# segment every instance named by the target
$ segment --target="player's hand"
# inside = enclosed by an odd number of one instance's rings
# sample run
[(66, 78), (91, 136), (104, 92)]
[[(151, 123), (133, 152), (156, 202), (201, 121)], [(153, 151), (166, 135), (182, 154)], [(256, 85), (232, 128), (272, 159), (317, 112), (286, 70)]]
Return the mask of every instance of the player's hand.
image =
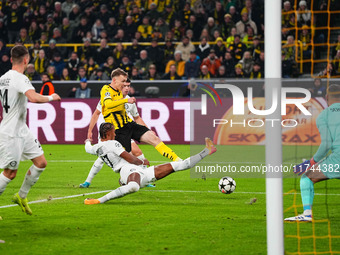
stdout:
[(132, 104), (136, 102), (136, 98), (135, 97), (131, 97), (129, 98), (128, 99), (128, 103)]
[(92, 141), (92, 132), (89, 132), (87, 135), (87, 139)]
[(55, 93), (54, 92), (51, 96), (53, 97), (53, 101), (60, 101), (61, 99), (59, 95)]
[(143, 161), (143, 165), (151, 166), (150, 165), (150, 161), (149, 163), (148, 159), (144, 159)]
[(299, 176), (306, 172), (309, 169), (314, 165), (316, 164), (316, 163), (313, 158), (310, 160), (306, 160), (302, 163), (295, 166), (294, 167), (294, 173), (299, 175)]

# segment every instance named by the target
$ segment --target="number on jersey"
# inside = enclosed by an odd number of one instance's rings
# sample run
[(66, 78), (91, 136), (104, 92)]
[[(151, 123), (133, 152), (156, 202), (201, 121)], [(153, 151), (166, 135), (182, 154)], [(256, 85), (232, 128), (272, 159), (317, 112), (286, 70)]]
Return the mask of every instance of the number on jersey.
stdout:
[(2, 103), (2, 105), (6, 113), (8, 113), (8, 111), (10, 107), (8, 104), (8, 89), (5, 89), (2, 95), (2, 91), (0, 89), (0, 99), (2, 100), (0, 100)]

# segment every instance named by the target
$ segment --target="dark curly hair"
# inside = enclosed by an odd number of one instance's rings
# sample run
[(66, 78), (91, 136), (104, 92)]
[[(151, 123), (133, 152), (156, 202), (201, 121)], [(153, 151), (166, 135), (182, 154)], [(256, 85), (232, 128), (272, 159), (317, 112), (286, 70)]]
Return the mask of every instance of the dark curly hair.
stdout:
[(114, 129), (114, 128), (113, 124), (106, 122), (105, 122), (101, 124), (99, 130), (100, 137), (101, 139), (105, 139), (107, 135), (106, 135), (108, 131), (112, 130), (110, 129)]

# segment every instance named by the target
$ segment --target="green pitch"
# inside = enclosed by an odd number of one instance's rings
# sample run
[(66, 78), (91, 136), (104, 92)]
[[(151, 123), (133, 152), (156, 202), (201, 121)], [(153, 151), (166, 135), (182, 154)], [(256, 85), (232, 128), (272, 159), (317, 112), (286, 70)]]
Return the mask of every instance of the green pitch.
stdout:
[[(175, 173), (156, 183), (156, 188), (145, 188), (134, 194), (99, 205), (85, 206), (82, 201), (87, 197), (98, 198), (110, 190), (118, 187), (118, 175), (105, 166), (95, 178), (88, 189), (78, 189), (79, 184), (84, 182), (95, 157), (91, 155), (86, 154), (82, 145), (43, 145), (49, 165), (38, 182), (28, 195), (29, 201), (44, 201), (32, 204), (33, 216), (24, 215), (18, 207), (1, 208), (11, 204), (12, 195), (19, 190), (25, 173), (31, 163), (22, 162), (16, 179), (11, 182), (0, 199), (0, 238), (6, 242), (0, 244), (0, 254), (149, 254), (266, 254), (266, 221), (265, 178), (238, 178), (230, 174), (226, 174), (235, 178), (237, 185), (236, 191), (230, 195), (224, 195), (218, 191), (218, 178), (191, 178), (190, 171)], [(330, 218), (331, 222), (332, 235), (339, 235), (340, 224), (339, 219), (339, 182), (331, 181), (317, 184), (315, 192), (322, 195), (316, 195), (314, 211), (316, 219)], [(223, 159), (232, 161), (236, 165), (242, 165), (244, 161), (257, 162), (264, 162), (264, 146), (230, 146), (224, 150)], [(295, 162), (311, 155), (315, 147), (284, 147), (283, 159), (287, 162)], [(150, 146), (143, 145), (142, 150), (153, 165), (166, 161)], [(284, 192), (299, 187), (298, 179), (288, 177), (284, 182)], [(190, 155), (189, 145), (170, 146), (183, 158)], [(297, 238), (285, 238), (286, 250), (292, 252), (297, 251)], [(318, 252), (329, 249), (329, 238), (316, 240)], [(285, 235), (296, 235), (297, 224), (285, 224)], [(301, 250), (313, 251), (313, 239), (302, 240)], [(312, 234), (312, 224), (300, 224), (301, 234), (307, 236)], [(285, 195), (284, 200), (284, 208), (291, 207), (294, 195)], [(340, 251), (340, 239), (332, 238), (332, 251)], [(316, 231), (318, 235), (328, 235), (328, 228), (319, 224)], [(285, 213), (285, 217), (295, 215), (292, 211)], [(301, 204), (301, 196), (297, 195), (297, 204)], [(257, 198), (256, 202), (250, 205), (251, 198)], [(95, 192), (99, 194), (82, 195)]]

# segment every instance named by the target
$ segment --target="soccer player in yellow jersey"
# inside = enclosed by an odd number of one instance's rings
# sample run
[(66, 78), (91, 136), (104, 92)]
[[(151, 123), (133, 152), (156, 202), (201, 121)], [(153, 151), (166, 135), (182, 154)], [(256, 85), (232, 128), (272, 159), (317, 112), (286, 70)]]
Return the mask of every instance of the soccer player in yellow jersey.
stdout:
[(155, 135), (155, 133), (148, 129), (146, 126), (140, 125), (133, 121), (127, 114), (125, 108), (125, 103), (133, 104), (137, 100), (133, 97), (123, 99), (122, 88), (127, 83), (128, 75), (124, 70), (118, 68), (112, 71), (111, 76), (112, 80), (110, 84), (103, 86), (100, 93), (101, 98), (102, 112), (105, 121), (114, 124), (116, 135), (115, 139), (121, 143), (127, 152), (131, 152), (131, 138), (139, 142), (141, 141), (154, 146), (160, 154), (174, 161), (182, 160), (178, 156)]

